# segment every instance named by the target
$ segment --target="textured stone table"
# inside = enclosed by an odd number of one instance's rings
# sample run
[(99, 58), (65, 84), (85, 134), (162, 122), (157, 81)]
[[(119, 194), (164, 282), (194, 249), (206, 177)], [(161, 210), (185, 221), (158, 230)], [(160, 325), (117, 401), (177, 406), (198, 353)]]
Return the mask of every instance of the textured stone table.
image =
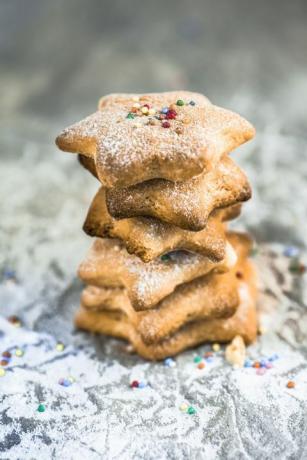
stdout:
[[(306, 25), (307, 9), (305, 0), (278, 0), (251, 2), (245, 0), (209, 1), (157, 0), (153, 2), (88, 0), (85, 8), (83, 0), (25, 1), (0, 2), (0, 153), (1, 157), (0, 178), (1, 213), (0, 226), (0, 351), (11, 350), (14, 356), (0, 381), (0, 459), (147, 459), (217, 459), (302, 460), (307, 458), (307, 319), (306, 276), (288, 272), (289, 259), (281, 254), (288, 245), (299, 246), (302, 261), (306, 255), (307, 177), (306, 96), (307, 80), (306, 50), (307, 30)], [(126, 353), (121, 342), (73, 331), (72, 316), (78, 305), (81, 286), (75, 276), (76, 268), (91, 242), (80, 230), (88, 207), (97, 187), (96, 181), (81, 169), (73, 156), (58, 152), (52, 141), (61, 128), (94, 110), (98, 97), (112, 91), (162, 91), (185, 88), (203, 92), (216, 103), (239, 112), (256, 125), (257, 139), (232, 155), (246, 171), (253, 186), (253, 199), (244, 206), (244, 213), (234, 227), (248, 229), (259, 243), (260, 252), (256, 259), (262, 278), (261, 308), (263, 325), (268, 330), (248, 352), (250, 359), (280, 355), (265, 375), (258, 375), (253, 368), (234, 370), (225, 362), (222, 351), (202, 370), (197, 369), (193, 357), (210, 349), (207, 345), (185, 353), (176, 359), (176, 367), (148, 363)], [(146, 380), (150, 386), (132, 391), (128, 384), (134, 379)], [(13, 314), (21, 317), (22, 327), (17, 329), (4, 319)], [(197, 409), (193, 416), (180, 412), (179, 407), (185, 401)], [(58, 384), (59, 380), (71, 376), (76, 379), (68, 388)], [(57, 340), (66, 344), (62, 352), (56, 349)], [(296, 381), (295, 389), (286, 388), (288, 380)], [(24, 351), (24, 356), (15, 356), (16, 346)], [(40, 403), (45, 405), (45, 412), (36, 412)]]

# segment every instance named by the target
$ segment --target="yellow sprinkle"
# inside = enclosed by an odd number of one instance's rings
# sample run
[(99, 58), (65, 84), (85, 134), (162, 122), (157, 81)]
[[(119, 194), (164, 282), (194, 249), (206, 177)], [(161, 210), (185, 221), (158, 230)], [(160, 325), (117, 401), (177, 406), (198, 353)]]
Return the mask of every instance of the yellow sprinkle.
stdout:
[(59, 341), (56, 345), (56, 350), (60, 352), (62, 352), (65, 348), (64, 344), (60, 342)]
[(139, 109), (141, 106), (141, 104), (139, 103), (134, 103), (132, 107), (136, 109)]
[(267, 329), (263, 326), (260, 325), (258, 331), (260, 335), (263, 335), (267, 333)]
[(139, 100), (139, 96), (135, 96), (131, 99), (135, 102), (138, 102)]
[(0, 368), (0, 377), (4, 377), (6, 373), (6, 371), (2, 368)]
[(75, 382), (75, 378), (71, 376), (69, 376), (68, 379), (71, 383), (74, 383)]
[(142, 106), (141, 111), (143, 114), (148, 114), (149, 110), (148, 107), (143, 107)]
[(220, 348), (220, 344), (216, 343), (215, 342), (212, 346), (213, 351), (216, 352), (220, 351), (221, 347)]
[(152, 108), (148, 110), (148, 114), (150, 115), (154, 115), (156, 112), (157, 111), (153, 108)]
[(134, 127), (137, 128), (141, 128), (143, 125), (144, 124), (138, 122), (134, 124)]
[(18, 349), (15, 350), (15, 355), (18, 357), (22, 357), (24, 354), (23, 350), (18, 348)]
[(182, 403), (179, 408), (181, 412), (182, 411), (183, 412), (187, 410), (188, 408), (188, 404), (186, 403)]

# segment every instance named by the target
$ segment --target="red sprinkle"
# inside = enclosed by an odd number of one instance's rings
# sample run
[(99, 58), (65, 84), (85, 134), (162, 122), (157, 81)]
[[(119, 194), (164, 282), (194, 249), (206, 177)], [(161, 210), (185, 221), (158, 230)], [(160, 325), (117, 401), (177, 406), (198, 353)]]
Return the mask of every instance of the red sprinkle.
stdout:
[(205, 368), (205, 364), (206, 363), (202, 362), (200, 363), (199, 363), (197, 367), (199, 368), (197, 369), (201, 369)]
[(144, 104), (143, 107), (148, 107), (146, 108), (150, 109), (150, 105), (148, 104)]
[(291, 389), (295, 387), (295, 382), (293, 381), (288, 381), (287, 385), (288, 386), (286, 387)]
[(12, 355), (11, 354), (9, 351), (4, 351), (2, 354), (2, 356), (7, 358), (11, 358)]
[(174, 110), (169, 110), (166, 114), (166, 119), (175, 119), (177, 115), (177, 112)]
[(133, 388), (138, 388), (139, 384), (140, 383), (136, 380), (135, 380), (133, 381), (132, 381), (130, 385), (132, 389)]
[(1, 360), (0, 363), (1, 366), (7, 366), (8, 365), (8, 361), (4, 360)]
[(253, 367), (256, 368), (260, 368), (261, 366), (260, 362), (256, 361), (255, 363), (254, 361)]
[(163, 122), (162, 123), (162, 127), (165, 128), (170, 128), (170, 126), (171, 126), (169, 122), (165, 121)]

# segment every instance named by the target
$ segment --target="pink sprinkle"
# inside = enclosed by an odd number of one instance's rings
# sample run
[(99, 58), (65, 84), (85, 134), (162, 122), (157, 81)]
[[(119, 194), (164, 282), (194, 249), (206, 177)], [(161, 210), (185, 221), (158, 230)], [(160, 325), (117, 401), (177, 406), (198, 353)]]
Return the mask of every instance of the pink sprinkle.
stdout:
[(266, 362), (265, 368), (269, 369), (273, 368), (273, 364), (269, 362), (267, 364)]
[(259, 375), (264, 375), (266, 373), (266, 369), (264, 368), (259, 368), (256, 370), (256, 374)]

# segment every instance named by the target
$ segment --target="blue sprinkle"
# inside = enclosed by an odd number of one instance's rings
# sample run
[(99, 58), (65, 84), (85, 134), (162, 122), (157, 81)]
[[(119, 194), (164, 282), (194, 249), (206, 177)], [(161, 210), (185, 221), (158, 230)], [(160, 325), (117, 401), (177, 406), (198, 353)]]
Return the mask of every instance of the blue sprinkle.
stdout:
[(72, 384), (71, 383), (68, 379), (64, 379), (62, 384), (64, 387), (68, 387)]
[(163, 109), (162, 107), (161, 113), (166, 114), (169, 110), (169, 108), (168, 107), (164, 107)]
[(213, 362), (214, 360), (214, 358), (212, 357), (208, 357), (204, 359), (209, 363)]
[(271, 362), (276, 360), (279, 359), (279, 355), (277, 354), (272, 355), (271, 358), (270, 356), (268, 360)]
[(142, 381), (140, 381), (138, 385), (138, 388), (145, 388), (147, 385), (147, 383)]
[(244, 364), (244, 367), (252, 367), (252, 363), (251, 360), (247, 359)]
[(16, 274), (14, 270), (9, 269), (5, 269), (3, 273), (3, 277), (6, 279), (14, 279), (16, 276)]
[(290, 246), (285, 248), (283, 253), (285, 257), (290, 257), (290, 258), (299, 256), (299, 252), (300, 252), (298, 248), (293, 246)]
[(266, 367), (267, 361), (265, 359), (261, 359), (260, 362), (260, 366), (262, 367)]
[(7, 362), (8, 363), (10, 363), (11, 359), (12, 358), (6, 357), (1, 356), (1, 360), (3, 360)]
[(172, 358), (166, 358), (164, 361), (164, 365), (168, 367), (175, 367), (176, 365), (175, 359), (174, 361)]
[(194, 106), (196, 105), (195, 101), (191, 100), (189, 103), (189, 105)]

